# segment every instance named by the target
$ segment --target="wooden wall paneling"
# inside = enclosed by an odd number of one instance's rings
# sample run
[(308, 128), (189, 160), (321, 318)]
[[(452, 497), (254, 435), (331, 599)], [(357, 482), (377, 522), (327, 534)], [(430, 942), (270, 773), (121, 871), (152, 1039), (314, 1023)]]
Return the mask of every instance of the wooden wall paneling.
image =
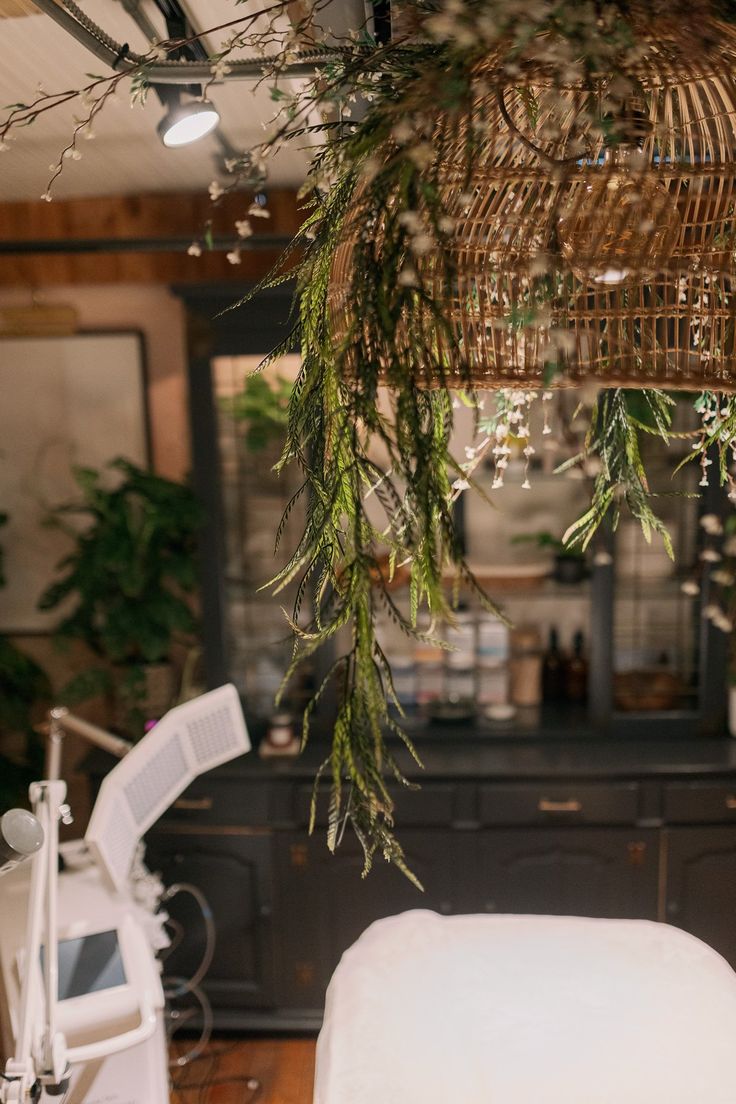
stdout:
[[(19, 252), (0, 254), (0, 286), (28, 286), (113, 283), (196, 283), (257, 280), (271, 270), (283, 247), (266, 248), (257, 244), (260, 237), (292, 237), (303, 219), (294, 191), (287, 189), (267, 189), (269, 219), (253, 219), (254, 240), (241, 242), (241, 264), (227, 262), (225, 251), (204, 251), (200, 257), (191, 257), (179, 246), (178, 251), (130, 252), (40, 253)], [(206, 194), (165, 194), (142, 196), (85, 198), (47, 202), (31, 201), (0, 204), (0, 246), (4, 243), (109, 239), (156, 239), (201, 240), (210, 219), (213, 236), (237, 238), (233, 222), (244, 217), (252, 200), (252, 193), (234, 193), (212, 204)]]

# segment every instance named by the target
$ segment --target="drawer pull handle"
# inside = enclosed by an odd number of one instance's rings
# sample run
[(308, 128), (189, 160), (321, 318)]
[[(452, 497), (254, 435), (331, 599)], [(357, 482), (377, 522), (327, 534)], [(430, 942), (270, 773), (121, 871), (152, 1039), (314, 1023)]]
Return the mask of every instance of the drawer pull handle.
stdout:
[(725, 805), (727, 809), (732, 810), (736, 810), (736, 796), (730, 795), (726, 797)]
[(552, 800), (545, 798), (541, 798), (538, 803), (538, 811), (548, 813), (576, 813), (582, 811), (582, 804), (578, 799), (556, 800)]
[(174, 809), (192, 811), (204, 811), (211, 810), (213, 806), (213, 799), (210, 797), (204, 797), (200, 798), (179, 798), (174, 803)]

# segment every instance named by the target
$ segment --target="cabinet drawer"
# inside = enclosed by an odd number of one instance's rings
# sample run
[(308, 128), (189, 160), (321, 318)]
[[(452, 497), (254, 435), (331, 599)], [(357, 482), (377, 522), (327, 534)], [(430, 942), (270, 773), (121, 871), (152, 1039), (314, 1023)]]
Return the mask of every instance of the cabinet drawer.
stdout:
[(261, 783), (217, 779), (204, 777), (196, 781), (182, 793), (165, 815), (165, 821), (191, 824), (194, 829), (200, 825), (267, 825), (269, 821), (269, 787)]
[(479, 795), (479, 817), (482, 824), (496, 825), (535, 824), (624, 824), (637, 822), (639, 796), (637, 783), (587, 784), (553, 782), (549, 784), (531, 784), (481, 785)]
[(691, 783), (669, 784), (665, 787), (664, 802), (664, 815), (665, 823), (689, 823), (736, 822), (736, 779), (731, 784), (717, 783)]
[[(408, 826), (438, 826), (451, 824), (455, 817), (455, 806), (456, 786), (449, 784), (422, 784), (421, 789), (413, 790), (402, 787), (389, 787), (389, 791), (396, 804), (396, 812), (397, 824)], [(295, 818), (297, 823), (306, 824), (309, 820), (312, 796), (312, 786), (305, 785), (298, 788), (295, 798)], [(325, 826), (328, 821), (328, 787), (320, 786), (317, 806), (316, 825)], [(347, 785), (344, 790), (345, 799), (348, 794)]]

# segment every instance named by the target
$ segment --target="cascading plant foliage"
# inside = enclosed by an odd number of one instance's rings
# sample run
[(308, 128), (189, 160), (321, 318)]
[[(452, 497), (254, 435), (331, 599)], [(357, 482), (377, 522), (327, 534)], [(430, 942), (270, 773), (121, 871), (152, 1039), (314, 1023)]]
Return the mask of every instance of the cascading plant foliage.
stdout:
[[(376, 849), (406, 870), (402, 850), (392, 831), (393, 803), (384, 779), (393, 775), (406, 782), (384, 737), (394, 733), (415, 753), (390, 707), (399, 712), (388, 663), (375, 634), (376, 613), (386, 611), (410, 636), (420, 636), (420, 610), (427, 611), (431, 634), (452, 620), (452, 589), (447, 589), (446, 568), (493, 610), (466, 565), (451, 508), (458, 491), (472, 484), (472, 465), (452, 457), (453, 391), (460, 383), (482, 429), (486, 416), (469, 380), (446, 377), (435, 334), (458, 341), (431, 287), (453, 284), (452, 221), (441, 202), (442, 136), (433, 126), (439, 110), (466, 120), (473, 101), (476, 62), (494, 45), (507, 41), (509, 68), (534, 37), (547, 34), (547, 58), (560, 70), (624, 73), (633, 41), (624, 4), (484, 3), (403, 6), (413, 31), (430, 40), (375, 45), (335, 61), (327, 77), (339, 113), (354, 96), (369, 98), (360, 120), (325, 124), (325, 139), (313, 165), (311, 212), (295, 242), (304, 254), (289, 253), (262, 287), (296, 276), (298, 317), (289, 338), (271, 354), (274, 360), (298, 341), (304, 362), (293, 393), (282, 464), (297, 462), (305, 478), (299, 494), (309, 494), (306, 531), (275, 585), (300, 580), (292, 622), (296, 640), (292, 669), (346, 625), (352, 639), (325, 679), (337, 682), (339, 704), (331, 752), (323, 767), (332, 777), (328, 842), (334, 848), (345, 816), (350, 819), (364, 847), (367, 869)], [(585, 549), (606, 517), (615, 528), (624, 505), (640, 521), (647, 539), (657, 532), (672, 555), (670, 536), (655, 511), (640, 449), (640, 436), (653, 433), (670, 440), (674, 400), (660, 390), (627, 391), (620, 388), (598, 393), (583, 451), (571, 464), (594, 457), (598, 465), (591, 507), (566, 533), (567, 544)], [(358, 197), (363, 230), (354, 241), (351, 264), (352, 321), (336, 340), (331, 281), (335, 256)], [(388, 586), (397, 563), (410, 569), (410, 615), (403, 616)], [(454, 169), (471, 179), (476, 144), (483, 136), (467, 128), (464, 164)], [(720, 428), (700, 443), (702, 453), (718, 440), (727, 478), (729, 441)], [(299, 615), (309, 587), (315, 605), (310, 628), (300, 627)], [(383, 508), (380, 524), (366, 506), (374, 496)], [(534, 290), (543, 306), (548, 277), (541, 275)], [(301, 132), (292, 121), (283, 125), (280, 138)], [(308, 735), (309, 715), (325, 683), (305, 715), (304, 738)], [(294, 118), (303, 105), (293, 100)], [(323, 106), (331, 92), (318, 93)]]
[[(296, 601), (289, 617), (296, 644), (286, 683), (298, 665), (330, 640), (339, 653), (304, 715), (305, 742), (312, 712), (330, 684), (338, 691), (332, 747), (319, 773), (330, 780), (329, 847), (335, 847), (348, 820), (364, 847), (366, 871), (377, 852), (411, 875), (393, 830), (392, 778), (408, 785), (395, 752), (395, 737), (417, 756), (401, 725), (389, 664), (375, 632), (377, 614), (388, 614), (410, 637), (440, 637), (461, 584), (493, 611), (466, 563), (452, 508), (458, 494), (473, 486), (473, 462), (451, 455), (455, 393), (475, 410), (476, 426), (492, 440), (502, 427), (488, 415), (469, 375), (450, 374), (441, 348), (460, 342), (437, 288), (453, 286), (455, 220), (443, 202), (444, 143), (452, 127), (436, 128), (437, 114), (456, 119), (464, 150), (452, 165), (456, 178), (470, 184), (484, 122), (473, 115), (479, 94), (478, 63), (492, 51), (502, 57), (505, 80), (511, 87), (530, 60), (542, 65), (553, 87), (615, 85), (619, 98), (631, 90), (630, 71), (639, 57), (632, 12), (687, 21), (697, 48), (700, 16), (735, 21), (736, 3), (587, 0), (405, 0), (392, 8), (393, 32), (390, 42), (378, 42), (364, 29), (341, 41), (321, 29), (324, 0), (293, 8), (286, 42), (277, 25), (288, 5), (281, 0), (236, 23), (212, 62), (213, 81), (223, 78), (242, 50), (271, 53), (263, 72), (278, 110), (272, 135), (234, 165), (232, 185), (211, 187), (214, 198), (241, 184), (251, 170), (259, 177), (268, 158), (290, 142), (312, 147), (312, 163), (303, 192), (308, 215), (277, 267), (251, 294), (292, 279), (297, 283), (293, 328), (265, 364), (299, 347), (303, 362), (290, 399), (281, 467), (296, 464), (303, 479), (284, 516), (302, 499), (307, 517), (303, 535), (273, 582), (276, 594), (295, 584)], [(616, 387), (597, 395), (582, 455), (572, 461), (597, 460), (592, 506), (566, 534), (569, 544), (585, 547), (606, 518), (614, 525), (625, 504), (646, 532), (670, 541), (655, 511), (640, 452), (641, 434), (672, 435), (672, 399), (656, 389), (628, 393)], [(730, 482), (731, 445), (736, 435), (736, 402), (704, 393), (696, 401), (713, 415), (694, 442), (693, 459), (702, 461), (714, 447), (719, 453), (721, 481)], [(353, 233), (348, 317), (336, 325), (332, 265), (347, 233)], [(319, 51), (318, 74), (294, 87), (287, 68), (306, 46)], [(527, 314), (536, 318), (554, 292), (549, 274), (542, 270), (529, 283)], [(399, 565), (409, 572), (409, 615), (398, 606), (390, 584)], [(590, 98), (588, 129), (609, 135), (612, 120)], [(181, 43), (164, 43), (135, 72), (137, 98), (145, 96), (145, 66)], [(93, 114), (102, 106), (109, 87), (96, 81), (86, 87)], [(0, 140), (25, 116), (11, 114), (0, 126)], [(549, 364), (548, 382), (565, 369), (562, 356)], [(529, 95), (528, 114), (532, 130), (539, 107)], [(508, 317), (510, 329), (522, 329), (530, 318)]]

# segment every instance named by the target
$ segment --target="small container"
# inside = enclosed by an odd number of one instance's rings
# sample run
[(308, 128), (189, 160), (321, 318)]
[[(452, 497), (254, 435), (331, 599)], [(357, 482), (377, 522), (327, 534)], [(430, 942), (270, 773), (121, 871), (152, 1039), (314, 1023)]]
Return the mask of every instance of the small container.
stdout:
[(456, 615), (456, 624), (447, 626), (445, 637), (452, 650), (447, 652), (447, 669), (465, 670), (472, 669), (475, 663), (476, 645), (476, 626), (474, 614), (459, 611)]
[(511, 703), (518, 706), (539, 706), (542, 701), (542, 670), (543, 660), (540, 634), (535, 626), (526, 626), (514, 630), (511, 635), (510, 688)]
[(477, 667), (477, 699), (480, 705), (484, 707), (493, 705), (504, 706), (509, 703), (509, 669), (507, 664), (490, 667)]
[(480, 619), (478, 627), (478, 640), (477, 655), (478, 665), (482, 667), (496, 667), (506, 664), (509, 658), (509, 627), (496, 618), (486, 615)]
[(423, 662), (416, 665), (416, 701), (418, 705), (425, 705), (439, 700), (444, 697), (444, 668), (442, 663), (431, 663)]
[(417, 670), (416, 665), (410, 656), (397, 656), (388, 658), (392, 673), (394, 690), (399, 704), (406, 709), (412, 709), (417, 704)]
[(448, 701), (453, 702), (467, 701), (472, 702), (475, 698), (475, 670), (471, 667), (462, 669), (453, 667), (447, 669), (445, 680), (445, 696)]
[(414, 652), (413, 657), (417, 668), (424, 665), (442, 665), (445, 653), (442, 647), (429, 641), (417, 640), (414, 645)]
[(274, 747), (286, 747), (290, 745), (294, 739), (294, 730), (291, 715), (284, 713), (279, 713), (273, 715), (270, 719), (266, 738), (269, 744)]

